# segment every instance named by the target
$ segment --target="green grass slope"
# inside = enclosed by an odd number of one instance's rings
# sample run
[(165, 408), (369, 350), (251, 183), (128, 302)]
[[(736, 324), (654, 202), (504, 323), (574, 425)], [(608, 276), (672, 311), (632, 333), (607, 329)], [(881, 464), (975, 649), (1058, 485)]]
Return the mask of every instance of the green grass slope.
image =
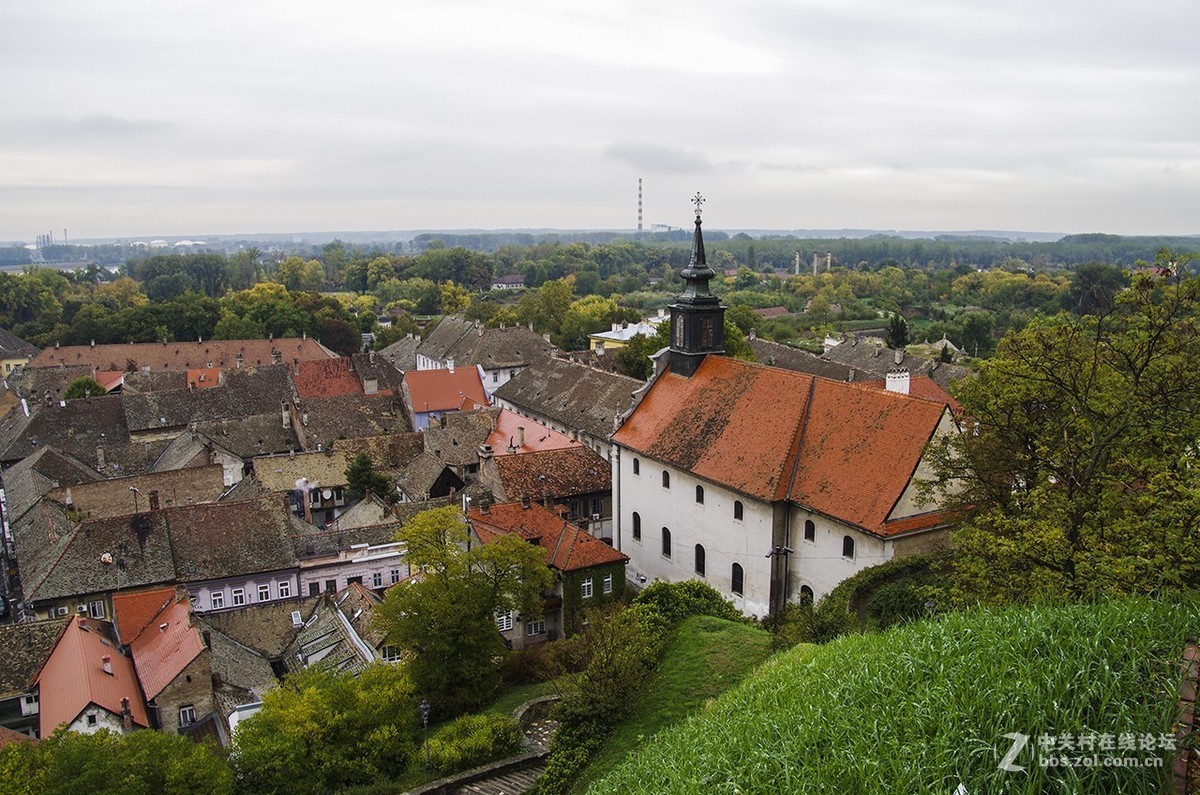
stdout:
[(655, 733), (680, 721), (740, 682), (770, 655), (770, 634), (756, 627), (707, 616), (695, 616), (681, 623), (650, 683), (629, 718), (619, 726), (607, 740), (574, 789), (578, 792), (585, 791), (588, 783), (611, 770), (630, 752), (642, 746)]
[[(1200, 633), (1200, 606), (1195, 599), (1182, 602), (1131, 600), (1088, 606), (972, 611), (872, 635), (846, 637), (814, 650), (798, 650), (776, 656), (708, 710), (664, 732), (591, 788), (592, 793), (722, 792), (727, 793), (954, 793), (961, 781), (968, 793), (1151, 793), (1161, 791), (1170, 771), (1171, 750), (1042, 751), (1039, 738), (1086, 735), (1118, 742), (1170, 733), (1184, 642)], [(998, 766), (1014, 742), (1004, 735), (1019, 732), (1031, 738), (1010, 763), (1025, 770), (1005, 771)], [(1093, 767), (1046, 766), (1051, 757), (1093, 757)], [(1110, 758), (1138, 760), (1139, 767), (1111, 767)]]

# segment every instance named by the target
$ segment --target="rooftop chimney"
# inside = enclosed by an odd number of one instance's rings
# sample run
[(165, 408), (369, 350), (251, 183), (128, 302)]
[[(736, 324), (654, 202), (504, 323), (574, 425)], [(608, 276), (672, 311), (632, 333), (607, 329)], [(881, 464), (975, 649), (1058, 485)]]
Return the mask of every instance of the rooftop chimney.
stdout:
[(516, 443), (518, 448), (524, 447), (525, 443), (525, 426), (517, 426), (517, 432)]
[(455, 371), (455, 362), (453, 358), (446, 358), (446, 368), (452, 375)]
[(103, 670), (106, 674), (113, 675), (113, 671), (111, 661), (111, 655), (103, 655), (102, 658), (102, 666)]
[(905, 352), (903, 348), (899, 348), (894, 350), (894, 364), (899, 365), (903, 363)]
[(908, 368), (899, 368), (890, 370), (887, 374), (885, 382), (887, 391), (895, 392), (901, 394), (908, 395), (910, 392), (910, 374)]
[(125, 733), (130, 733), (133, 729), (132, 716), (128, 697), (122, 697), (121, 702), (121, 712), (123, 729)]
[(522, 495), (521, 500), (521, 505), (524, 510), (530, 508), (531, 502), (531, 496), (527, 493)]

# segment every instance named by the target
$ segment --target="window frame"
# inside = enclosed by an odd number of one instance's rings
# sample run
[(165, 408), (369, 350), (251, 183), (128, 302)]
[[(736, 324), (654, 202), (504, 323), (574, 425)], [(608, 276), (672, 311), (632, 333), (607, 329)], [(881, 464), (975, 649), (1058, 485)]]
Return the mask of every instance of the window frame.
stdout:
[(695, 500), (696, 504), (703, 505), (705, 502), (705, 495), (703, 486), (700, 484), (695, 485)]
[(739, 500), (734, 500), (733, 507), (733, 517), (735, 521), (744, 521), (744, 504)]
[(283, 599), (290, 598), (291, 594), (290, 581), (285, 580), (277, 583), (278, 598)]
[(632, 538), (634, 541), (641, 542), (642, 538), (641, 518), (639, 512), (635, 511), (632, 514), (631, 524), (632, 526)]
[(855, 559), (856, 549), (856, 543), (854, 538), (849, 535), (843, 535), (842, 557), (845, 559), (851, 560)]
[(697, 543), (694, 547), (694, 570), (697, 575), (701, 577), (706, 577), (706, 550), (702, 544)]
[(498, 611), (495, 616), (496, 626), (501, 633), (513, 630), (514, 622), (513, 611), (511, 610)]
[(210, 604), (212, 609), (222, 609), (225, 607), (224, 602), (224, 597), (225, 595), (223, 590), (219, 591), (210, 592)]
[(745, 578), (744, 569), (741, 564), (734, 562), (731, 567), (731, 584), (730, 589), (733, 594), (744, 597), (745, 585)]
[(594, 590), (593, 585), (593, 579), (589, 577), (581, 580), (581, 599), (589, 599), (593, 597)]
[(231, 592), (231, 606), (245, 606), (246, 602), (246, 596), (244, 587), (242, 588), (233, 588)]
[(178, 725), (181, 727), (195, 724), (197, 720), (196, 710), (194, 704), (187, 704), (179, 706), (179, 721)]
[(670, 483), (670, 472), (664, 469), (661, 474), (661, 482), (662, 488), (669, 490), (671, 488)]
[(611, 594), (613, 591), (613, 574), (609, 573), (604, 575), (602, 582), (602, 594)]
[(815, 522), (811, 519), (806, 519), (804, 526), (804, 541), (815, 542), (815, 537), (816, 531)]
[(661, 553), (663, 557), (670, 559), (672, 556), (672, 540), (671, 531), (665, 526), (661, 529), (662, 535)]
[(526, 622), (526, 637), (533, 637), (547, 634), (546, 633), (546, 623), (544, 618), (531, 620)]

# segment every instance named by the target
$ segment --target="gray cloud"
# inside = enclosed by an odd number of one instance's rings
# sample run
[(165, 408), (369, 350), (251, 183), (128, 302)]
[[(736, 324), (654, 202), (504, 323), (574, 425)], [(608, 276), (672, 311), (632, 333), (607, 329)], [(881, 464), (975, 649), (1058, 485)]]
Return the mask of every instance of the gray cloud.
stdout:
[(671, 172), (676, 173), (702, 173), (711, 169), (712, 165), (703, 154), (676, 147), (633, 141), (618, 141), (607, 146), (604, 151), (605, 156), (628, 165), (640, 172), (651, 173)]

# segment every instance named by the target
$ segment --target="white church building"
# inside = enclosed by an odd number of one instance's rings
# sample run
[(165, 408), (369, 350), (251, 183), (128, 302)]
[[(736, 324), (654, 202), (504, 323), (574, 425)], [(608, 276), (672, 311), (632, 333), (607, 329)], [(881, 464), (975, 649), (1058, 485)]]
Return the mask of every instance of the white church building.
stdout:
[(932, 477), (925, 452), (935, 436), (959, 432), (946, 404), (862, 384), (841, 382), (724, 357), (723, 307), (707, 287), (714, 273), (706, 263), (700, 218), (697, 212), (692, 260), (682, 273), (687, 286), (671, 306), (671, 346), (656, 357), (656, 374), (635, 397), (635, 406), (613, 434), (614, 545), (630, 557), (628, 576), (641, 582), (702, 579), (727, 596), (747, 615), (766, 616), (789, 602), (820, 599), (842, 581), (868, 566), (931, 549), (944, 542), (947, 516), (918, 500), (916, 480)]

